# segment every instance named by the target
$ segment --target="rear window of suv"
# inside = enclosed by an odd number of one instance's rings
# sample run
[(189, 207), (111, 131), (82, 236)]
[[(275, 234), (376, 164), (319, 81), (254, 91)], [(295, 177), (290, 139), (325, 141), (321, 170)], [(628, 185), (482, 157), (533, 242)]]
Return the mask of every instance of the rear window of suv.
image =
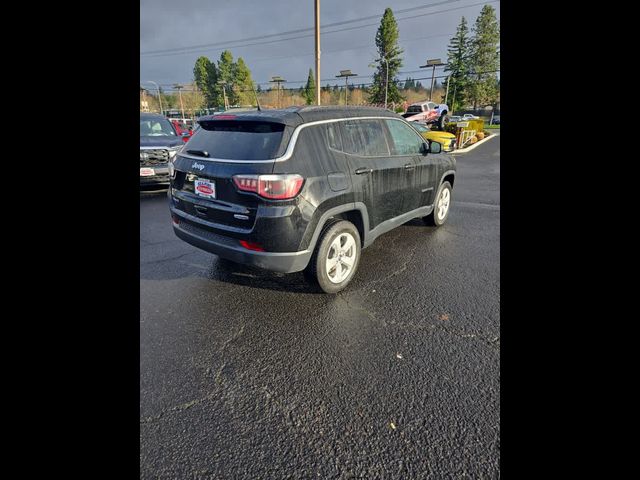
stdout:
[(234, 160), (265, 160), (277, 158), (282, 141), (285, 125), (276, 123), (256, 121), (212, 120), (202, 122), (197, 134), (189, 140), (187, 150), (199, 150), (208, 152), (210, 158), (214, 158)]

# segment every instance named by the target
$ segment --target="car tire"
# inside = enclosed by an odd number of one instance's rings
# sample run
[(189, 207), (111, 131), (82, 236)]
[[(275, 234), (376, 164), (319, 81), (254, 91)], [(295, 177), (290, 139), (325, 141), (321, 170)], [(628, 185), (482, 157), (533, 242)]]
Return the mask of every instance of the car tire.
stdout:
[(353, 278), (359, 265), (361, 250), (361, 242), (360, 235), (356, 227), (350, 222), (341, 220), (331, 224), (329, 228), (325, 227), (319, 238), (315, 249), (305, 273), (305, 277), (317, 284), (323, 292), (331, 294), (336, 293), (346, 288)]
[(445, 126), (448, 121), (449, 120), (447, 115), (445, 114), (444, 114), (440, 116), (438, 120), (438, 128), (440, 131), (444, 131), (445, 130)]
[(427, 225), (439, 227), (445, 223), (448, 217), (450, 208), (452, 192), (452, 188), (449, 182), (443, 182), (438, 190), (434, 204), (433, 211), (427, 216), (422, 218)]

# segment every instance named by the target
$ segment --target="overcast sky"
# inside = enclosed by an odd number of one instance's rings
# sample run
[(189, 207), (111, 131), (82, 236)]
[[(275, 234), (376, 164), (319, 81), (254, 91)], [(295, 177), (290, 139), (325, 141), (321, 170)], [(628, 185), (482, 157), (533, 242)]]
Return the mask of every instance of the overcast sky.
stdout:
[[(140, 0), (140, 81), (156, 81), (168, 90), (175, 83), (192, 82), (194, 61), (202, 55), (216, 61), (224, 49), (230, 50), (235, 58), (242, 57), (251, 70), (254, 81), (265, 87), (272, 76), (279, 75), (288, 81), (285, 87), (298, 87), (306, 82), (309, 68), (314, 68), (314, 0)], [(430, 77), (421, 83), (429, 85), (431, 72), (418, 67), (433, 57), (446, 61), (446, 47), (463, 15), (472, 26), (484, 4), (491, 4), (500, 19), (500, 1), (462, 0), (321, 0), (321, 78), (335, 84), (345, 80), (333, 78), (343, 69), (350, 69), (362, 77), (349, 78), (350, 83), (370, 83), (374, 69), (368, 66), (376, 58), (375, 35), (385, 8), (391, 7), (398, 22), (401, 46), (404, 50), (400, 79)], [(346, 21), (343, 25), (329, 26), (334, 23)], [(273, 34), (297, 31), (283, 36)], [(427, 5), (434, 5), (428, 8), (415, 8)], [(399, 11), (411, 9), (404, 14)]]

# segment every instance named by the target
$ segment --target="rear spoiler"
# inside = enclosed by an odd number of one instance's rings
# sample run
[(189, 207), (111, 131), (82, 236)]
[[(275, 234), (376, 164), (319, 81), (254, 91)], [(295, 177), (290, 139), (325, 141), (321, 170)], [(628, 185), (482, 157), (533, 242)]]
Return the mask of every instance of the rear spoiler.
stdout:
[(275, 123), (295, 127), (301, 123), (300, 119), (293, 116), (275, 116), (257, 111), (254, 113), (223, 113), (215, 115), (208, 115), (199, 118), (197, 122), (202, 126), (203, 122), (208, 123), (214, 121), (224, 121), (233, 120), (251, 122), (262, 122)]

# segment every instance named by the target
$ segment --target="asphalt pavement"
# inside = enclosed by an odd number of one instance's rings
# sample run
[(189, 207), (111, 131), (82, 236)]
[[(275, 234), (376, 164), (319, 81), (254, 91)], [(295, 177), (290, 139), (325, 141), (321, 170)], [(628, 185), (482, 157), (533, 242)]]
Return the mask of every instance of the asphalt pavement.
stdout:
[(234, 265), (180, 241), (172, 231), (166, 193), (140, 193), (140, 478), (162, 478), (498, 478), (500, 457), (500, 248), (500, 136), (457, 158), (458, 171), (448, 223), (438, 229), (414, 220), (378, 238), (363, 254), (355, 280), (337, 296), (318, 293), (307, 288), (302, 274), (276, 274)]

